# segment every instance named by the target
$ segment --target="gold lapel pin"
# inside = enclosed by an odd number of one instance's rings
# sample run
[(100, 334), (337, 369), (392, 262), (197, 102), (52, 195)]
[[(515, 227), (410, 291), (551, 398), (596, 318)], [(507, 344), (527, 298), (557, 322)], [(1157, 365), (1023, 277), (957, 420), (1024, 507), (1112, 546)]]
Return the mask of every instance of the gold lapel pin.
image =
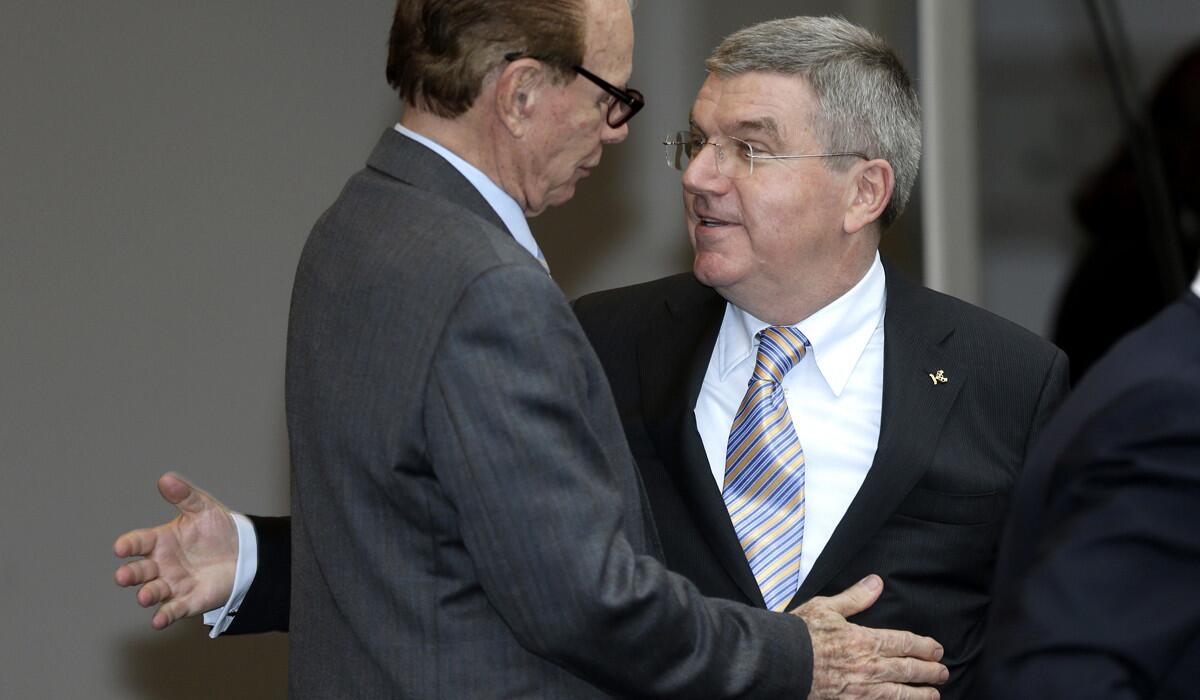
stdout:
[(928, 375), (932, 381), (934, 385), (946, 383), (950, 380), (946, 377), (943, 370), (939, 369), (935, 373), (931, 373)]

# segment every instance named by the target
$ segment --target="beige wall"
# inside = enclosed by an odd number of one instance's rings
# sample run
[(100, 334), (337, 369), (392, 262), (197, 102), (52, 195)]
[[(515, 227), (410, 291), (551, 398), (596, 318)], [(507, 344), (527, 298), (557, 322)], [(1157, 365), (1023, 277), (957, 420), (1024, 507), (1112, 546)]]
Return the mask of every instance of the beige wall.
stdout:
[[(341, 3), (313, 0), (250, 2), (46, 2), (7, 0), (0, 5), (0, 305), (0, 475), (0, 698), (283, 698), (287, 641), (280, 637), (209, 642), (192, 622), (155, 634), (130, 594), (113, 585), (110, 543), (119, 531), (169, 517), (153, 486), (159, 472), (175, 467), (247, 512), (280, 513), (287, 508), (286, 440), (282, 412), (282, 363), (288, 298), (293, 270), (305, 233), (396, 115), (395, 102), (382, 77), (391, 0)], [(700, 60), (722, 34), (747, 23), (786, 13), (835, 11), (897, 34), (892, 40), (911, 46), (911, 3), (642, 0), (636, 12), (639, 39), (635, 82), (651, 99), (628, 144), (611, 150), (572, 208), (548, 214), (535, 223), (560, 283), (571, 294), (650, 278), (687, 267), (676, 176), (661, 160), (660, 136), (681, 124), (702, 77)]]

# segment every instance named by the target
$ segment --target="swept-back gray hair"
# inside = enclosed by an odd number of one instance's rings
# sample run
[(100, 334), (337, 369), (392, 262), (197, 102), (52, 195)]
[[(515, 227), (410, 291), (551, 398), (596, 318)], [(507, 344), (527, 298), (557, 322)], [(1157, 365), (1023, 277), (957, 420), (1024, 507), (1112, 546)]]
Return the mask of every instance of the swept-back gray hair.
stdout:
[[(865, 29), (835, 17), (796, 17), (769, 21), (740, 30), (724, 39), (705, 63), (709, 72), (723, 78), (751, 72), (768, 72), (802, 77), (817, 96), (817, 108), (812, 116), (814, 130), (829, 152), (860, 151), (872, 158), (888, 160), (895, 173), (894, 193), (880, 220), (885, 229), (903, 212), (918, 172), (921, 147), (921, 120), (919, 99), (904, 68), (892, 49), (881, 39)], [(845, 159), (830, 159), (829, 168), (849, 165)]]

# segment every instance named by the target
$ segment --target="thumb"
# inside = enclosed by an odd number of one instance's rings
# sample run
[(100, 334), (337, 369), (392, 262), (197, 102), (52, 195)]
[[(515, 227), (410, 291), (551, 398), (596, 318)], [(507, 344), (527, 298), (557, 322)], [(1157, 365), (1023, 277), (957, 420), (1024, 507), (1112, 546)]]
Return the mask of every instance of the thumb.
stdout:
[(878, 575), (871, 574), (840, 593), (827, 599), (826, 604), (843, 617), (847, 618), (863, 611), (870, 607), (876, 602), (883, 590), (883, 581)]
[(167, 472), (158, 479), (158, 489), (165, 500), (174, 505), (183, 513), (199, 513), (212, 506), (213, 501), (209, 495), (175, 472)]

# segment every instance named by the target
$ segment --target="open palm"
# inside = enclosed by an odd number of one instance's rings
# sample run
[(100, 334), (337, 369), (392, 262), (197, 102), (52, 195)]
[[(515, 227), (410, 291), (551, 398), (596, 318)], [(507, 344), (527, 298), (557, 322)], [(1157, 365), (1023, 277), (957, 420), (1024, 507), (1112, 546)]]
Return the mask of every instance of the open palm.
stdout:
[(152, 619), (152, 627), (162, 630), (179, 619), (197, 615), (223, 605), (233, 589), (238, 551), (237, 530), (229, 510), (223, 504), (175, 473), (169, 472), (158, 479), (158, 488), (164, 499), (176, 506), (179, 513), (174, 519), (158, 526), (130, 531), (117, 538), (113, 548), (117, 557), (143, 557), (123, 564), (114, 573), (117, 584), (124, 587), (142, 585), (135, 596), (142, 607), (159, 606)]

